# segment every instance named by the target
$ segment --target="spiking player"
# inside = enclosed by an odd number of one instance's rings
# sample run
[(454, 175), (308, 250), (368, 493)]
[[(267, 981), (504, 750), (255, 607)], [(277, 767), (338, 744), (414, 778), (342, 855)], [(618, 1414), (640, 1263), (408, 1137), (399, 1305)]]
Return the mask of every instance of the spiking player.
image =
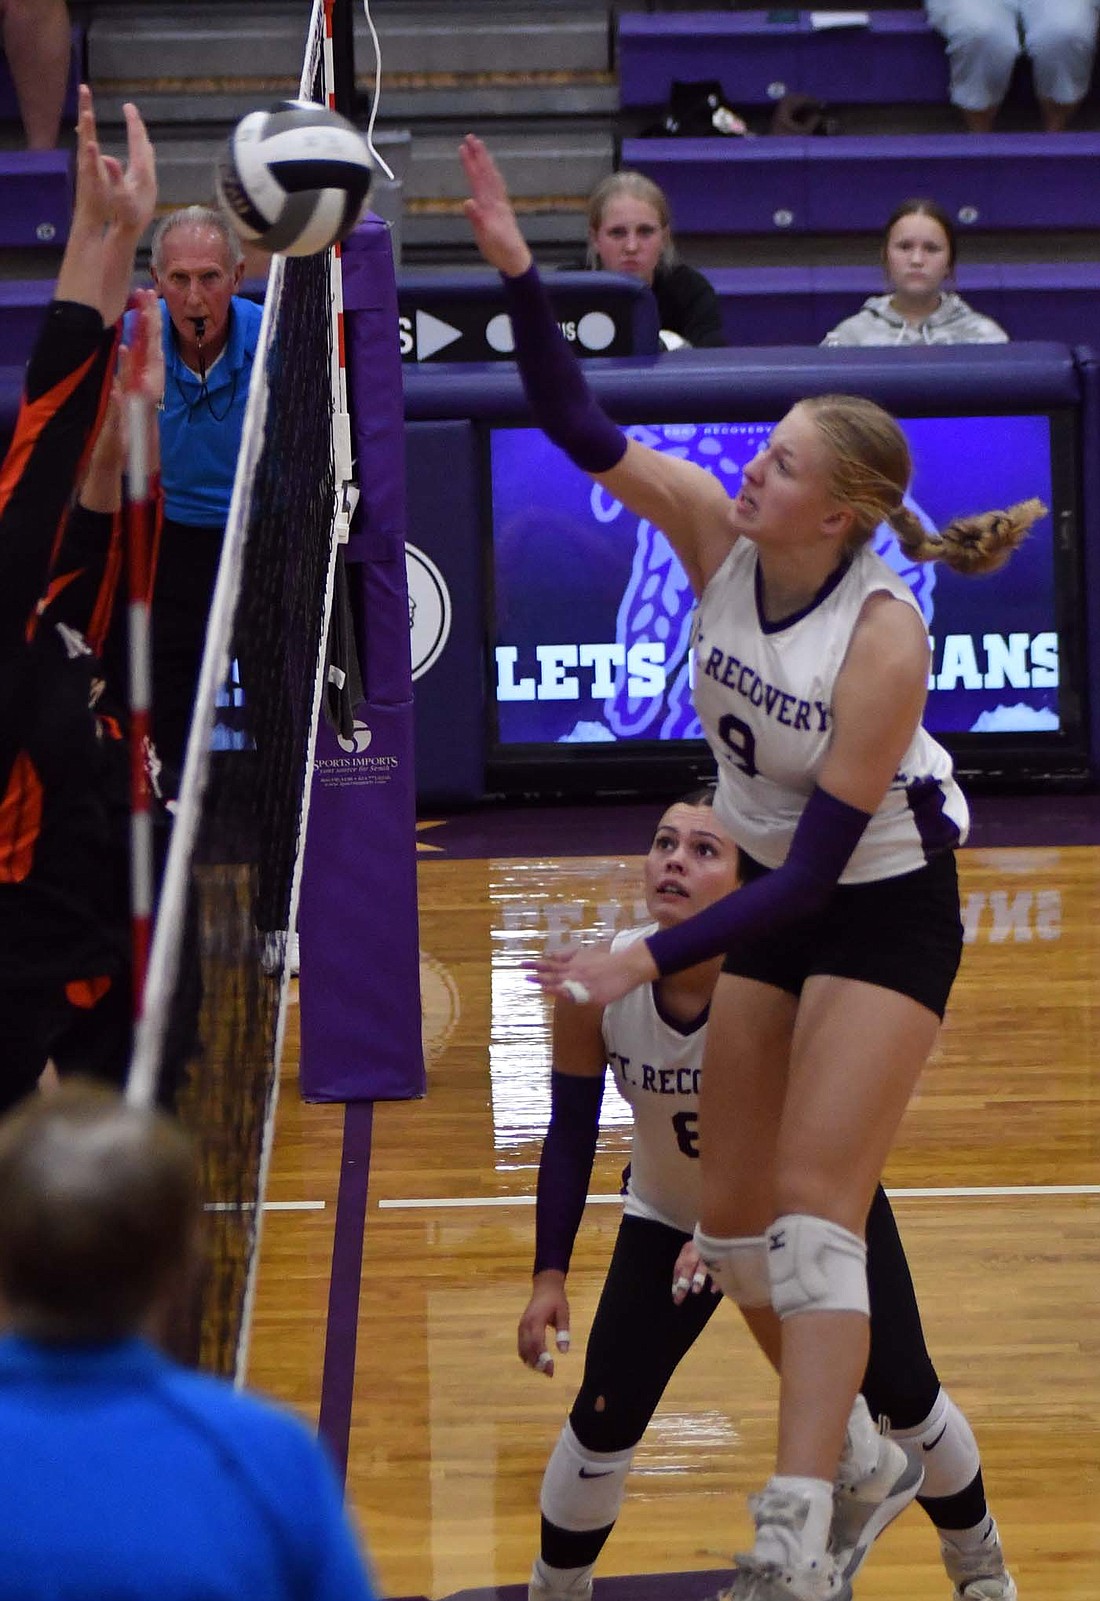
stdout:
[(875, 529), (885, 520), (913, 560), (941, 560), (963, 574), (996, 570), (1046, 510), (1037, 500), (953, 522), (932, 537), (904, 502), (913, 470), (903, 430), (882, 408), (861, 396), (817, 395), (794, 405), (744, 472), (736, 499), (707, 471), (630, 441), (598, 405), (556, 325), (502, 179), (483, 143), (469, 135), (460, 151), (471, 193), (465, 207), (484, 257), (502, 272), (526, 395), (544, 432), (613, 496), (664, 531), (697, 593), (694, 701), (720, 772), (716, 808), (741, 850), (746, 887), (678, 925), (609, 953), (543, 957), (536, 976), (552, 994), (605, 1003), (723, 952), (702, 1085), (699, 1250), (722, 1290), (758, 1317), (781, 1372), (776, 1470), (752, 1503), (754, 1548), (736, 1561), (728, 1601), (849, 1601), (852, 1589), (829, 1549), (835, 1477), (851, 1409), (866, 1366), (870, 1330), (864, 1222), (906, 1105), (935, 1041), (963, 949), (955, 849), (965, 838), (969, 816), (948, 755), (921, 726), (931, 657), (927, 631), (911, 591), (870, 548)]
[[(552, 1116), (539, 1167), (533, 1292), (517, 1330), (520, 1359), (538, 1372), (554, 1373), (546, 1332), (567, 1350), (570, 1320), (566, 1278), (591, 1175), (607, 1068), (634, 1113), (632, 1148), (623, 1219), (590, 1334), (581, 1387), (546, 1469), (541, 1492), (541, 1546), (530, 1584), (530, 1601), (589, 1601), (593, 1566), (617, 1519), (633, 1455), (671, 1377), (719, 1304), (711, 1293), (699, 1294), (705, 1275), (687, 1278), (678, 1259), (693, 1229), (699, 1202), (698, 1102), (708, 1009), (721, 961), (717, 958), (633, 992), (606, 1007), (555, 1004), (552, 1052)], [(878, 1533), (917, 1496), (940, 1535), (942, 1555), (957, 1601), (1016, 1601), (1016, 1587), (1005, 1567), (996, 1526), (988, 1510), (976, 1442), (965, 1417), (942, 1388), (926, 1346), (909, 1270), (887, 1196), (878, 1188), (868, 1222), (868, 1273), (872, 1313), (870, 1358), (839, 1470), (832, 1532), (833, 1550), (849, 1583)], [(679, 923), (737, 887), (737, 849), (711, 809), (713, 791), (702, 789), (669, 808), (659, 823), (643, 869), (649, 924), (616, 937), (618, 946)], [(893, 1443), (878, 1434), (870, 1416), (888, 1419)]]
[[(153, 214), (157, 188), (153, 150), (136, 107), (126, 105), (128, 159), (125, 167), (99, 150), (90, 91), (80, 90), (76, 192), (73, 220), (54, 296), (28, 368), (23, 402), (0, 482), (0, 1110), (31, 1090), (48, 1058), (76, 1034), (84, 1036), (74, 1066), (122, 1078), (130, 997), (114, 1008), (126, 969), (128, 918), (126, 902), (127, 755), (120, 728), (102, 704), (103, 681), (94, 649), (106, 630), (119, 561), (118, 546), (94, 527), (99, 482), (87, 484), (92, 521), (69, 514), (74, 491), (107, 403), (119, 322), (129, 291), (136, 247)], [(89, 1022), (106, 1023), (109, 1013), (113, 1024), (96, 1042)]]

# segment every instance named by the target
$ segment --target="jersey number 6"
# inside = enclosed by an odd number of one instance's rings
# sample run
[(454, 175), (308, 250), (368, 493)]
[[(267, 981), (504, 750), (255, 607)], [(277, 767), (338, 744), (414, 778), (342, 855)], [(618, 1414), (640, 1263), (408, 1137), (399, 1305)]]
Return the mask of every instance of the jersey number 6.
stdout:
[(673, 1115), (671, 1120), (680, 1152), (687, 1157), (697, 1159), (699, 1155), (698, 1112), (683, 1111)]

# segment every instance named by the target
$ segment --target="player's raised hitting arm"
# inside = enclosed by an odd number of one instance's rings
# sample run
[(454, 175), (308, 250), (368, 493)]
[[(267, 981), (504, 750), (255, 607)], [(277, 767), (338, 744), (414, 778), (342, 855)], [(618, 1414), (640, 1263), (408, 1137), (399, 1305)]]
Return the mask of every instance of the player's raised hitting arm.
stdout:
[(580, 367), (561, 336), (509, 198), (504, 180), (484, 143), (470, 134), (459, 149), (471, 194), (464, 207), (483, 257), (503, 275), (520, 371), (536, 419), (545, 432), (579, 466), (636, 513), (662, 529), (674, 549), (698, 594), (726, 557), (735, 537), (729, 525), (729, 499), (719, 482), (700, 466), (652, 451), (627, 437), (603, 412), (588, 387)]

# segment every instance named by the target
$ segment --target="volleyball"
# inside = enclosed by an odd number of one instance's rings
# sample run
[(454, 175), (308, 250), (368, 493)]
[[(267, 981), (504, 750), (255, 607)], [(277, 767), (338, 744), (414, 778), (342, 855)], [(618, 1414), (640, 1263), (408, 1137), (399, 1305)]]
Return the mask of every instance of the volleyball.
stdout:
[(373, 167), (365, 140), (348, 120), (323, 106), (306, 101), (289, 100), (243, 116), (231, 134), (216, 170), (218, 200), (241, 239), (271, 253), (302, 257), (321, 252), (347, 235), (358, 222), (369, 194)]

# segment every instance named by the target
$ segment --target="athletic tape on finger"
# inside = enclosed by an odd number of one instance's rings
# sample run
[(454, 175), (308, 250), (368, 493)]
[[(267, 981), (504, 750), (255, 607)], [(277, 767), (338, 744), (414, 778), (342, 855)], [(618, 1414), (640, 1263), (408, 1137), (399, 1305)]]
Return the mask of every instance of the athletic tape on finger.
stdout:
[(564, 994), (577, 1004), (589, 1004), (592, 997), (586, 986), (577, 979), (565, 979), (562, 983), (561, 987)]
[(550, 1366), (552, 1359), (549, 1353), (544, 1350), (538, 1356), (534, 1365), (538, 1371), (544, 1371)]

